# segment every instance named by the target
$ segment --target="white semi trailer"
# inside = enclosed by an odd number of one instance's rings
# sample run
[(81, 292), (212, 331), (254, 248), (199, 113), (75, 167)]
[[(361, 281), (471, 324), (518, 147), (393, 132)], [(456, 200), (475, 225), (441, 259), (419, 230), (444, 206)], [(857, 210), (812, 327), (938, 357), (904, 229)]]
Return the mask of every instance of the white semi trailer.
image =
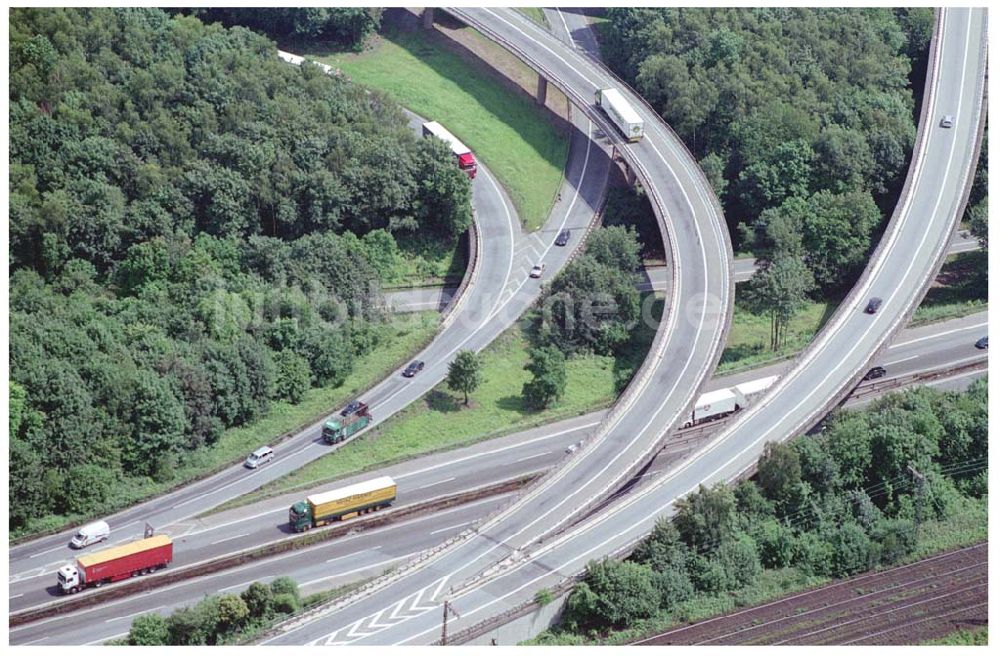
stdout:
[(747, 407), (762, 395), (776, 380), (778, 376), (769, 376), (739, 384), (734, 387), (707, 392), (699, 396), (691, 413), (684, 421), (683, 427), (689, 427), (696, 424), (723, 417)]
[(638, 142), (644, 135), (644, 123), (640, 116), (617, 89), (610, 88), (596, 90), (595, 95), (596, 104), (603, 109), (605, 113), (618, 128), (629, 142)]

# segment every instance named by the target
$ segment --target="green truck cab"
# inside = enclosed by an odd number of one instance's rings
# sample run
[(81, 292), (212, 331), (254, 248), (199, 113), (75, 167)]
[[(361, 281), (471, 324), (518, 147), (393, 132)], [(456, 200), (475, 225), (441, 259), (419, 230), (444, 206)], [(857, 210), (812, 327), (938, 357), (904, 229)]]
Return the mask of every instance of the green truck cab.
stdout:
[(364, 428), (371, 422), (372, 418), (369, 407), (366, 403), (358, 402), (356, 408), (350, 410), (348, 414), (339, 413), (329, 418), (325, 424), (322, 433), (323, 438), (329, 445), (341, 442)]
[(391, 504), (396, 497), (397, 491), (396, 483), (388, 475), (322, 493), (311, 495), (304, 500), (293, 504), (289, 510), (289, 528), (294, 532), (302, 532), (334, 521), (338, 521), (376, 510)]

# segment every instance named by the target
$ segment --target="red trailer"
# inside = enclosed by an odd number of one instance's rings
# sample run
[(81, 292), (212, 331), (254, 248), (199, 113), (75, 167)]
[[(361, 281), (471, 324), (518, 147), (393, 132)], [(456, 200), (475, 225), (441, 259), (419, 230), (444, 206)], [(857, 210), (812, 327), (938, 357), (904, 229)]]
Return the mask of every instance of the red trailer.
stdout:
[(167, 535), (158, 535), (108, 549), (78, 558), (75, 564), (66, 565), (58, 571), (58, 582), (63, 593), (74, 593), (90, 585), (98, 587), (103, 584), (142, 574), (146, 574), (167, 566), (172, 560), (172, 541)]

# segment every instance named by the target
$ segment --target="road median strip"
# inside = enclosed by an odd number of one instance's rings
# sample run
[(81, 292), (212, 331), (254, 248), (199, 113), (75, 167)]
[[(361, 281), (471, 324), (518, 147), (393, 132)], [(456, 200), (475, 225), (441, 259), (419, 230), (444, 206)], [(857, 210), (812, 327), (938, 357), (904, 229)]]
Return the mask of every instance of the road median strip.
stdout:
[(303, 535), (296, 535), (250, 549), (229, 554), (147, 577), (133, 578), (116, 587), (95, 589), (78, 596), (65, 596), (57, 602), (14, 613), (9, 616), (9, 628), (55, 616), (164, 586), (246, 564), (261, 559), (311, 546), (332, 539), (385, 526), (425, 514), (518, 490), (539, 474), (526, 474), (512, 479), (402, 507), (390, 509), (383, 513), (358, 517), (348, 521), (331, 525)]

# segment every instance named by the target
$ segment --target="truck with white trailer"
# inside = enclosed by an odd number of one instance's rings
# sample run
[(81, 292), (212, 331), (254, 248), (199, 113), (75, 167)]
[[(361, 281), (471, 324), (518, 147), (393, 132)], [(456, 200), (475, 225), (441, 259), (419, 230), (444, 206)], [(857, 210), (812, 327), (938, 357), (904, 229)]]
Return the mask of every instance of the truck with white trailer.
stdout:
[(595, 93), (595, 102), (622, 133), (629, 142), (639, 142), (644, 135), (644, 123), (638, 113), (617, 89), (609, 88), (607, 89), (597, 89)]
[(692, 411), (684, 420), (683, 427), (688, 427), (701, 423), (721, 418), (747, 407), (755, 401), (777, 380), (777, 376), (769, 376), (738, 384), (733, 387), (706, 392), (698, 397)]
[(471, 150), (438, 122), (433, 121), (422, 124), (422, 131), (424, 137), (434, 136), (448, 144), (453, 154), (460, 169), (466, 173), (470, 179), (474, 179), (477, 173), (477, 162), (475, 156)]

